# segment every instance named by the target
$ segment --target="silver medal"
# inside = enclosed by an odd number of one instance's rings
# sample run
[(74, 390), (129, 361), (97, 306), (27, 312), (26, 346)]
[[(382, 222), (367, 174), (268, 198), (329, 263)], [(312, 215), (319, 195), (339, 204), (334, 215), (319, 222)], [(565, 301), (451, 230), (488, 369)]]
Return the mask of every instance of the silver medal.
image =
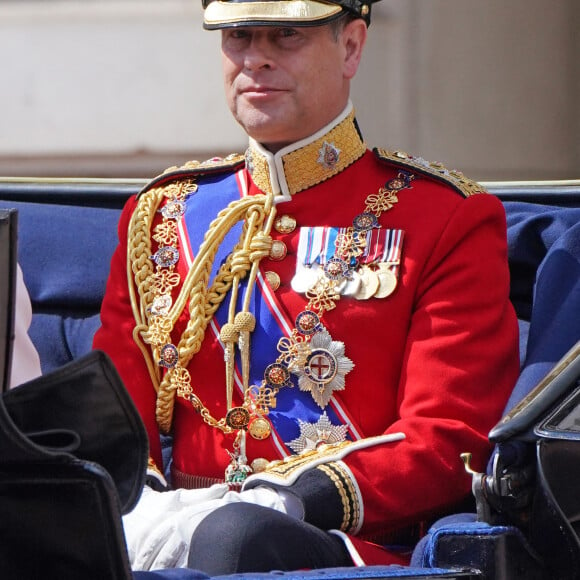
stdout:
[(353, 271), (351, 275), (351, 279), (343, 279), (341, 283), (335, 288), (341, 295), (348, 296), (355, 296), (359, 290), (361, 285), (361, 278), (357, 271)]
[(310, 268), (298, 263), (295, 274), (291, 282), (291, 286), (294, 291), (298, 293), (305, 293), (312, 288), (313, 288), (322, 275), (322, 270), (317, 264), (313, 264)]

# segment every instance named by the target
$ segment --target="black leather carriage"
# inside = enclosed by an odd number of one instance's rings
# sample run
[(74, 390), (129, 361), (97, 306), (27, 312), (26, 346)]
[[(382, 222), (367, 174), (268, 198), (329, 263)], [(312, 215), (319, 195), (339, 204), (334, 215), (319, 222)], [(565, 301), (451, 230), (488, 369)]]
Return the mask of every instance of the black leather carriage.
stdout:
[[(497, 458), (487, 474), (474, 474), (474, 492), (478, 500), (479, 514), (457, 514), (435, 524), (416, 549), (411, 567), (369, 567), (282, 574), (288, 578), (323, 578), (464, 577), (498, 579), (520, 577), (543, 579), (574, 578), (580, 575), (579, 509), (566, 484), (577, 489), (580, 469), (566, 469), (566, 483), (552, 490), (554, 478), (578, 453), (579, 442), (565, 430), (554, 429), (545, 435), (533, 429), (577, 387), (578, 364), (561, 389), (535, 416), (525, 415), (528, 424), (523, 428), (516, 404), (552, 370), (561, 357), (580, 341), (580, 180), (553, 182), (500, 182), (484, 184), (503, 201), (507, 216), (512, 299), (520, 322), (521, 375), (508, 407), (511, 432), (497, 439), (504, 472), (498, 473)], [(43, 372), (50, 375), (73, 361), (82, 360), (91, 349), (92, 337), (99, 323), (98, 315), (112, 254), (117, 242), (117, 224), (123, 203), (146, 183), (142, 180), (7, 179), (0, 179), (0, 209), (18, 210), (18, 257), (33, 304), (33, 321), (30, 334), (40, 354)], [(532, 478), (522, 482), (520, 492), (529, 494), (516, 511), (504, 502), (514, 502), (515, 493), (493, 504), (494, 485), (513, 485), (515, 480), (503, 476), (522, 474), (527, 468)], [(206, 577), (195, 571), (134, 573), (134, 578), (200, 578)], [(557, 541), (543, 546), (542, 534), (522, 519), (530, 516), (546, 522)], [(117, 536), (116, 547), (124, 576), (132, 576), (125, 566), (124, 542)], [(11, 533), (6, 524), (0, 520), (0, 539)], [(575, 407), (575, 400), (568, 402), (568, 416)], [(0, 540), (0, 556), (9, 544)], [(111, 517), (120, 525), (118, 509)], [(566, 422), (552, 418), (552, 426)], [(8, 420), (0, 414), (0, 422)]]

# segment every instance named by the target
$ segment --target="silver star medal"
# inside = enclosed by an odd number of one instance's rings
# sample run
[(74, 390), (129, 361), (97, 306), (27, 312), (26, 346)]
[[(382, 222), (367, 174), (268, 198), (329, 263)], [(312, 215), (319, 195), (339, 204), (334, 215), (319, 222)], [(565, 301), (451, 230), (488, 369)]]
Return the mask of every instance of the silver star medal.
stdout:
[(299, 420), (300, 436), (285, 444), (297, 454), (313, 450), (324, 444), (330, 444), (343, 442), (346, 438), (348, 427), (347, 425), (333, 425), (330, 421), (325, 411), (316, 423), (310, 423)]
[(354, 368), (354, 363), (344, 354), (345, 346), (343, 342), (333, 340), (328, 331), (325, 329), (313, 335), (310, 344), (310, 352), (303, 367), (295, 371), (298, 376), (298, 384), (301, 391), (310, 392), (318, 406), (323, 409), (327, 406), (334, 391), (339, 391), (345, 389), (345, 375)]

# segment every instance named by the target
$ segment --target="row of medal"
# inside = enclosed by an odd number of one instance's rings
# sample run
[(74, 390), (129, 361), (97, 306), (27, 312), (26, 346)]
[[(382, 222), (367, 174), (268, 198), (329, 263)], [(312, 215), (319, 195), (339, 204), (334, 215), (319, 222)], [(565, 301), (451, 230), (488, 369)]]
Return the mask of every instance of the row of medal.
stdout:
[(400, 229), (372, 229), (362, 233), (367, 237), (362, 244), (361, 253), (353, 263), (336, 256), (336, 240), (347, 233), (347, 228), (319, 227), (301, 228), (297, 256), (296, 270), (291, 283), (292, 290), (299, 293), (305, 293), (315, 287), (322, 278), (334, 279), (338, 281), (336, 289), (341, 295), (353, 297), (359, 300), (366, 300), (370, 298), (386, 298), (396, 289), (404, 235), (404, 231)]

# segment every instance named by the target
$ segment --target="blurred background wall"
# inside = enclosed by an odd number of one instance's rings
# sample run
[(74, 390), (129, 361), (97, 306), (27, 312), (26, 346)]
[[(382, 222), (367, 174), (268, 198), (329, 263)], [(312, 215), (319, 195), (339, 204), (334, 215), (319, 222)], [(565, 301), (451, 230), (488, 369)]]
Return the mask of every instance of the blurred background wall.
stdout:
[[(223, 98), (219, 51), (219, 33), (202, 31), (200, 0), (0, 0), (0, 176), (69, 176), (150, 177), (168, 166), (245, 149), (246, 138), (231, 118)], [(573, 0), (384, 0), (375, 6), (365, 59), (355, 81), (353, 98), (368, 145), (400, 149), (462, 170), (471, 177), (482, 180), (580, 178), (580, 2)]]

